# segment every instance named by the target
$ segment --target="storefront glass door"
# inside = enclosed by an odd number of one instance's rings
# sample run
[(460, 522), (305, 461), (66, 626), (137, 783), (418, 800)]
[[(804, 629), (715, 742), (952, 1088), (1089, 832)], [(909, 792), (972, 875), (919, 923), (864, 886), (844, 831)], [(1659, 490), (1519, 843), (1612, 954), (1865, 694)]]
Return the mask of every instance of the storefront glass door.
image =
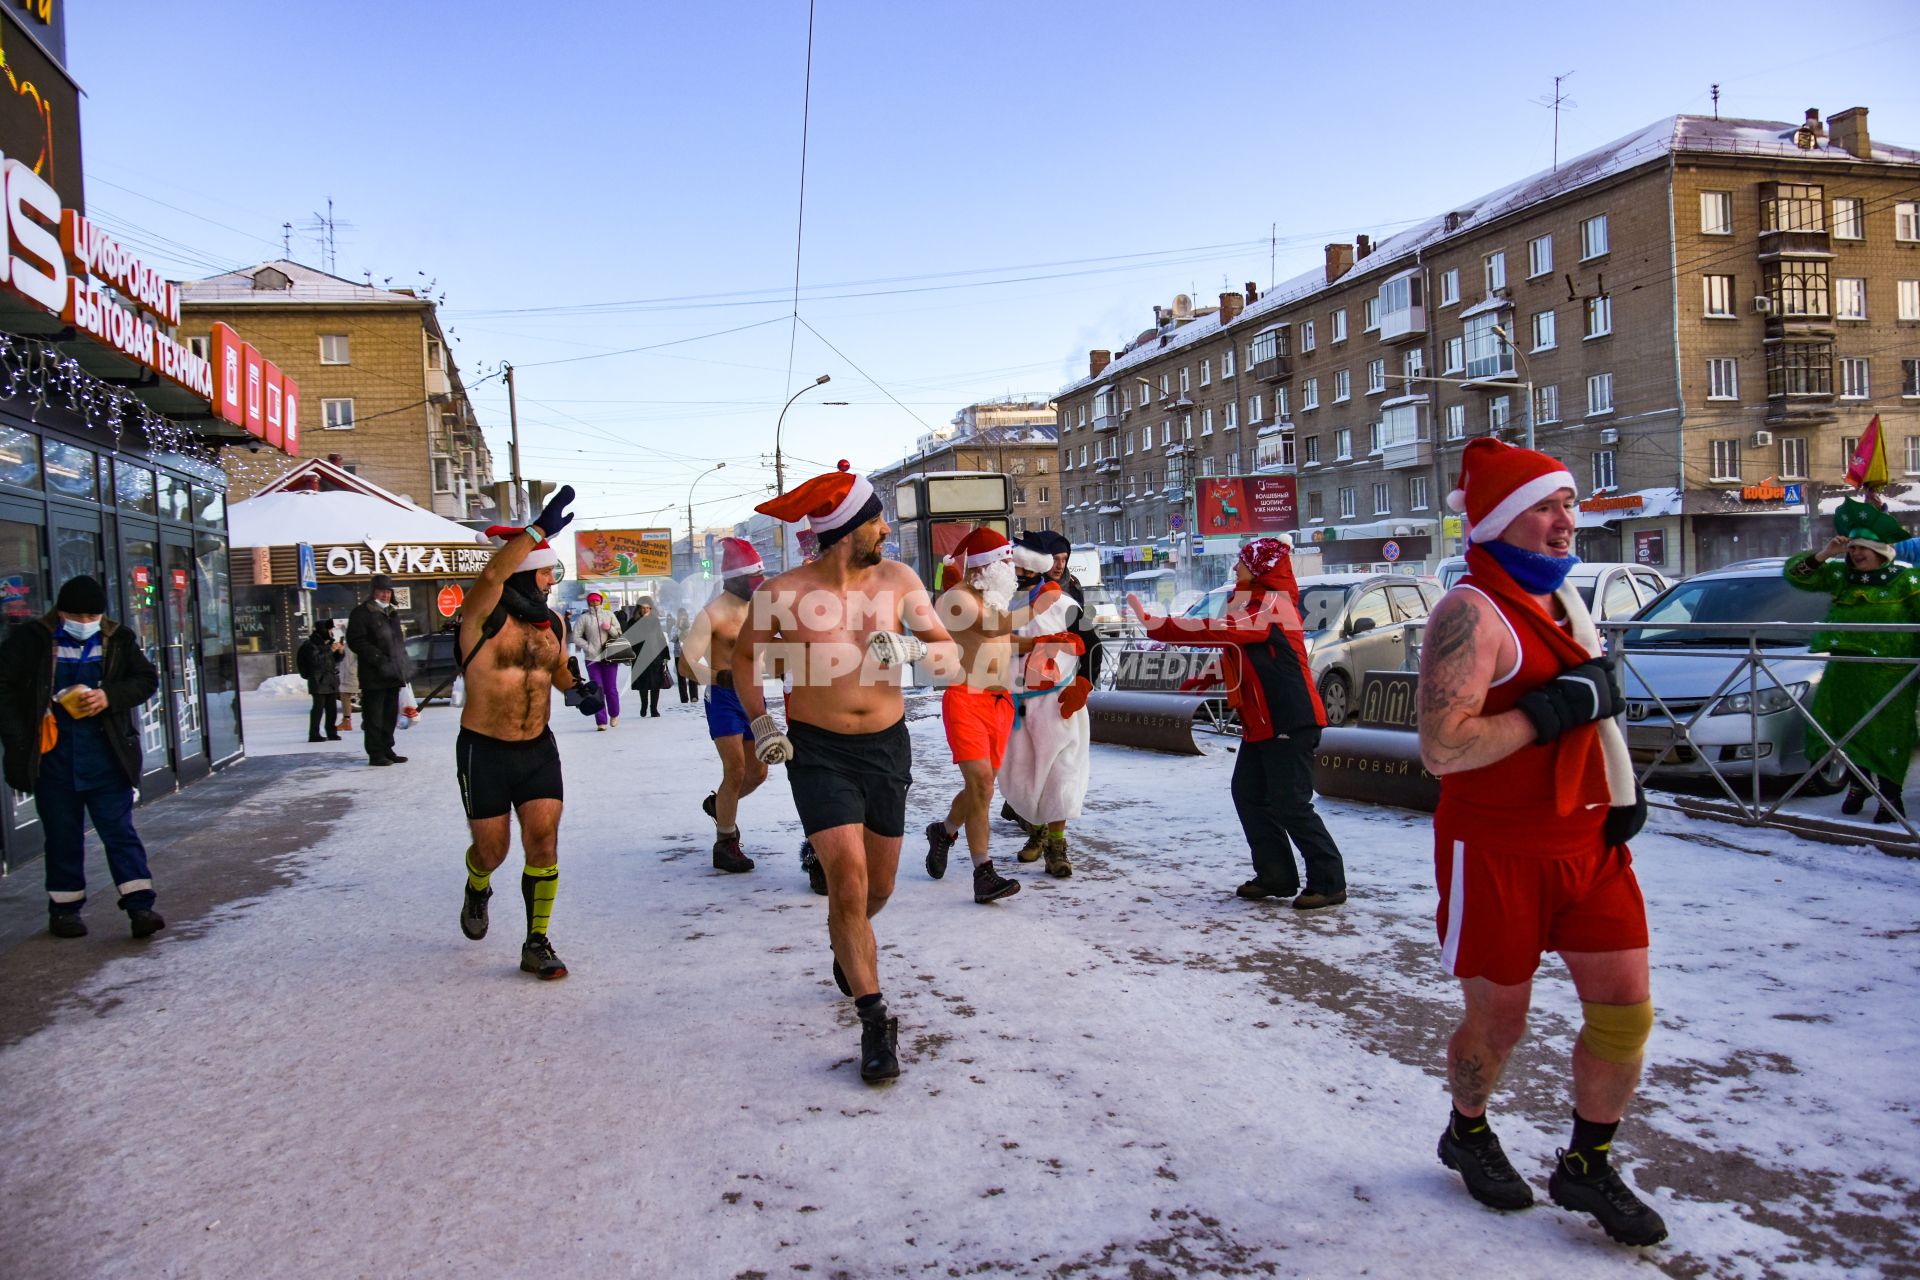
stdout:
[[(10, 634), (14, 628), (41, 616), (50, 606), (44, 586), (41, 516), (38, 510), (0, 501), (0, 634)], [(4, 859), (9, 870), (40, 854), (42, 835), (32, 798), (0, 785), (6, 826)]]
[(166, 662), (162, 672), (166, 681), (175, 743), (175, 764), (180, 784), (188, 783), (210, 772), (201, 698), (200, 628), (193, 599), (194, 553), (189, 536), (169, 529), (161, 533), (161, 593), (164, 604)]
[(143, 752), (143, 774), (140, 789), (143, 799), (173, 791), (176, 783), (168, 726), (168, 699), (160, 601), (161, 576), (156, 531), (151, 527), (131, 526), (122, 518), (121, 591), (124, 604), (119, 619), (132, 630), (145, 656), (163, 676), (155, 693), (137, 712)]

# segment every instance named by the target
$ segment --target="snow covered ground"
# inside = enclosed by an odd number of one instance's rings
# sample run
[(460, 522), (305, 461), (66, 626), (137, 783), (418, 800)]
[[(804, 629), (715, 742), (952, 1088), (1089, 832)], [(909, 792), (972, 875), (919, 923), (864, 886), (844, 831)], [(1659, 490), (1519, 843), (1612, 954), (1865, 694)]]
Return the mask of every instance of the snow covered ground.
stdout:
[[(695, 707), (605, 732), (556, 705), (569, 791), (554, 939), (573, 976), (544, 985), (518, 972), (517, 854), (500, 875), (491, 937), (469, 944), (456, 928), (465, 838), (450, 756), (456, 713), (434, 707), (398, 741), (408, 766), (368, 770), (356, 745), (307, 746), (303, 702), (248, 696), (249, 751), (337, 754), (342, 767), (309, 784), (337, 800), (339, 821), (304, 854), (294, 883), (105, 965), (43, 1029), (1, 1051), (0, 1276), (318, 1276), (1551, 1275), (1819, 1276), (1920, 1274), (1920, 1130), (1914, 1104), (1920, 863), (1658, 814), (1635, 850), (1652, 911), (1658, 1020), (1643, 1099), (1619, 1137), (1624, 1163), (1673, 1228), (1669, 1244), (1636, 1254), (1549, 1204), (1504, 1218), (1474, 1206), (1432, 1150), (1446, 1110), (1440, 1063), (1455, 1004), (1432, 942), (1429, 827), (1423, 815), (1323, 801), (1355, 889), (1347, 907), (1309, 916), (1231, 896), (1247, 861), (1227, 797), (1228, 753), (1188, 760), (1096, 747), (1091, 812), (1074, 831), (1077, 874), (1060, 883), (1022, 866), (1023, 893), (992, 908), (973, 904), (964, 873), (930, 882), (911, 836), (896, 897), (878, 922), (884, 988), (902, 1024), (903, 1079), (880, 1090), (858, 1082), (856, 1021), (830, 982), (823, 907), (797, 868), (798, 827), (783, 775), (743, 807), (751, 876), (714, 873), (700, 800), (718, 774)], [(1496, 1108), (1505, 1145), (1539, 1192), (1568, 1121), (1561, 1074), (1579, 1009), (1558, 962), (1548, 961), (1534, 1023)], [(912, 831), (942, 810), (956, 782), (928, 704), (916, 704)], [(1003, 826), (996, 843), (1006, 867), (1019, 837)], [(166, 850), (154, 862), (166, 909)]]

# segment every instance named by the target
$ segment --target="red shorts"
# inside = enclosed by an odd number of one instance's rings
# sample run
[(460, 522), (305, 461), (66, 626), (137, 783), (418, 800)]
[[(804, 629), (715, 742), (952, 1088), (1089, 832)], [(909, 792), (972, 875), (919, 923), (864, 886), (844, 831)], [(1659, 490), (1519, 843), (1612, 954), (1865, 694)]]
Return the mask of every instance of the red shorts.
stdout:
[(1013, 699), (1007, 692), (989, 692), (955, 684), (944, 690), (942, 712), (946, 735), (954, 762), (985, 760), (996, 772), (1004, 759), (1015, 716)]
[(1439, 897), (1436, 922), (1446, 969), (1457, 978), (1483, 978), (1506, 986), (1529, 981), (1545, 952), (1603, 952), (1646, 948), (1649, 944), (1644, 899), (1624, 844), (1577, 856), (1556, 858), (1486, 851), (1436, 830), (1435, 865)]

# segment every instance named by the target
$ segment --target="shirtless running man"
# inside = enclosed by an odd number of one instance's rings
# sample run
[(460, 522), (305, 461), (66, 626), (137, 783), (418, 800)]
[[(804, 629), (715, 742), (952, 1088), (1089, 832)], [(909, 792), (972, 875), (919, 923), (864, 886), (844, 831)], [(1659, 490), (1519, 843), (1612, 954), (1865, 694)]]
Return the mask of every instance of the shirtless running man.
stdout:
[[(860, 1077), (871, 1084), (898, 1076), (897, 1019), (889, 1018), (877, 975), (877, 953), (870, 919), (886, 904), (894, 885), (905, 822), (906, 792), (911, 783), (911, 749), (899, 680), (890, 670), (926, 657), (948, 670), (958, 662), (954, 646), (911, 568), (882, 556), (888, 528), (869, 482), (844, 470), (820, 476), (756, 509), (790, 523), (806, 518), (821, 547), (817, 559), (765, 582), (755, 593), (733, 657), (734, 688), (752, 725), (759, 760), (785, 764), (803, 828), (826, 875), (834, 975), (842, 993), (853, 996), (862, 1026)], [(779, 657), (792, 681), (785, 732), (767, 709), (761, 685), (761, 661)]]
[(564, 510), (574, 498), (573, 488), (563, 487), (525, 530), (497, 525), (487, 533), (508, 538), (467, 593), (455, 650), (467, 689), (456, 746), (456, 765), (472, 838), (467, 854), (467, 887), (460, 922), (464, 936), (476, 941), (487, 935), (491, 875), (507, 857), (511, 838), (509, 810), (518, 813), (525, 863), (521, 884), (528, 924), (520, 968), (548, 981), (568, 974), (548, 941), (547, 928), (557, 885), (557, 832), (563, 804), (561, 760), (548, 722), (552, 690), (582, 686), (581, 710), (591, 715), (599, 700), (598, 690), (572, 671), (565, 657), (565, 624), (546, 605), (559, 557), (547, 544), (574, 518)]
[(716, 825), (716, 840), (711, 853), (715, 869), (739, 874), (753, 870), (756, 863), (743, 853), (736, 819), (739, 801), (757, 789), (767, 778), (767, 763), (748, 750), (752, 728), (735, 691), (732, 664), (738, 638), (747, 619), (750, 598), (765, 578), (763, 561), (751, 542), (731, 536), (721, 540), (722, 590), (695, 618), (682, 651), (697, 683), (707, 686), (705, 713), (711, 740), (721, 760), (723, 776), (718, 788), (703, 801), (703, 809)]
[(958, 580), (939, 597), (935, 612), (958, 646), (963, 677), (943, 690), (942, 719), (953, 759), (962, 774), (963, 785), (951, 803), (946, 819), (928, 824), (926, 870), (933, 879), (943, 878), (952, 846), (964, 825), (973, 869), (975, 901), (984, 905), (1019, 892), (1019, 882), (1001, 876), (992, 864), (990, 849), (990, 814), (996, 774), (1005, 756), (1015, 718), (1012, 684), (1015, 653), (1008, 610), (1017, 581), (1009, 539), (984, 525), (971, 531), (951, 553), (948, 561), (959, 570)]

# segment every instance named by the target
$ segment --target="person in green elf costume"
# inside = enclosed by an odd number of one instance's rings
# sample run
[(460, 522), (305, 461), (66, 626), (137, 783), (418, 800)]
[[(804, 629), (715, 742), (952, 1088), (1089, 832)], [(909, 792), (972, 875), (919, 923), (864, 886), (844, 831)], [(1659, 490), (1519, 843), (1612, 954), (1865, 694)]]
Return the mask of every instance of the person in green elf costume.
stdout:
[[(1836, 535), (1821, 548), (1789, 558), (1783, 571), (1787, 582), (1798, 589), (1832, 595), (1827, 623), (1920, 623), (1920, 570), (1896, 558), (1896, 544), (1908, 542), (1906, 532), (1890, 514), (1851, 497), (1834, 513)], [(1810, 758), (1847, 734), (1894, 687), (1908, 680), (1890, 702), (1844, 744), (1843, 753), (1855, 766), (1875, 780), (1882, 800), (1875, 822), (1893, 822), (1893, 810), (1905, 815), (1902, 789), (1916, 744), (1915, 702), (1920, 698), (1920, 679), (1906, 680), (1913, 668), (1908, 664), (1836, 662), (1828, 664), (1809, 711), (1827, 739), (1809, 743)], [(1920, 657), (1920, 633), (1892, 631), (1817, 633), (1809, 647), (1816, 652), (1906, 658)], [(1851, 815), (1863, 810), (1868, 794), (1856, 779), (1851, 784), (1842, 811)]]

